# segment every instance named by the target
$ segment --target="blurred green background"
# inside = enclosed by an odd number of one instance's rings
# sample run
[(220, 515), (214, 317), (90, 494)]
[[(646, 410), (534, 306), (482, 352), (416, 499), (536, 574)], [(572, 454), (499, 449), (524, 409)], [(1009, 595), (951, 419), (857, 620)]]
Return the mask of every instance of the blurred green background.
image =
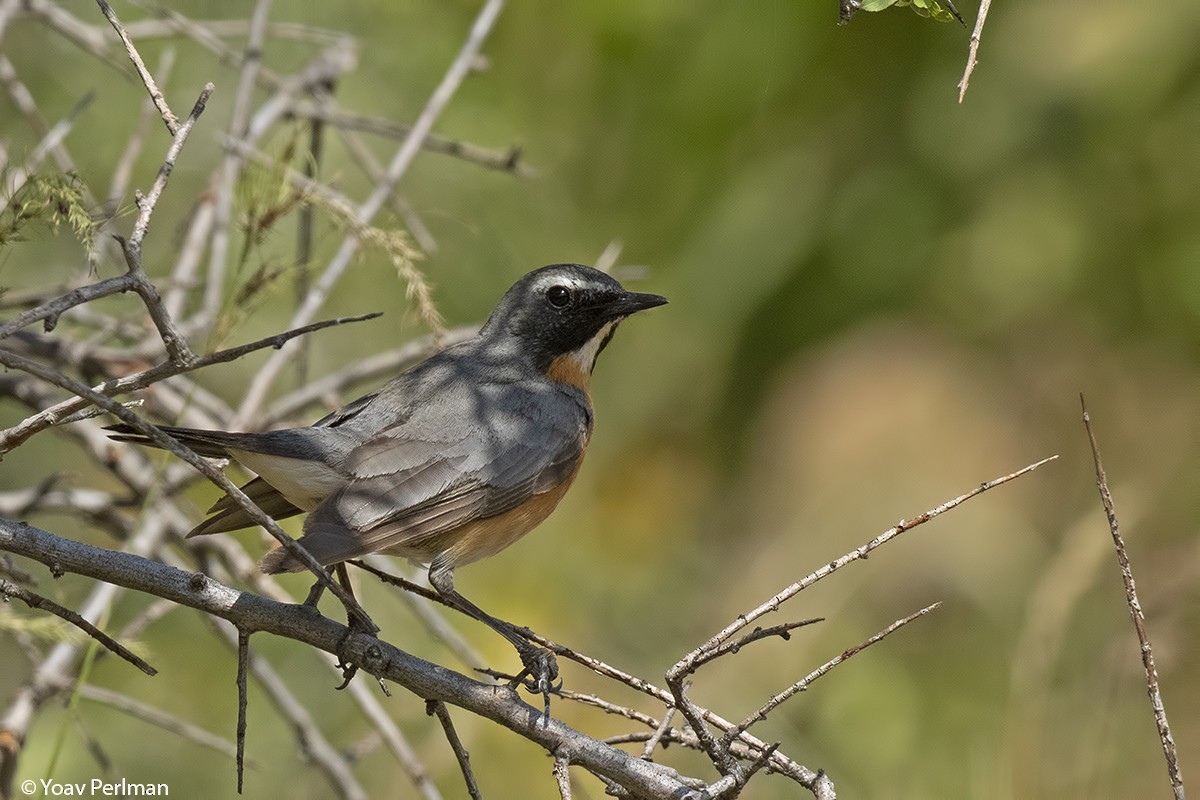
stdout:
[[(601, 360), (593, 386), (597, 425), (586, 468), (559, 510), (537, 531), (498, 557), (460, 573), (458, 587), (490, 611), (656, 681), (681, 654), (775, 591), (887, 528), (992, 478), (1054, 453), (1061, 459), (909, 534), (791, 601), (777, 621), (823, 615), (827, 622), (756, 646), (699, 674), (693, 692), (725, 717), (741, 719), (768, 696), (894, 620), (938, 599), (943, 607), (821, 679), (755, 730), (801, 763), (828, 771), (845, 798), (1145, 798), (1170, 792), (1080, 417), (1078, 392), (1086, 392), (1133, 562), (1185, 778), (1200, 775), (1200, 425), (1200, 3), (996, 3), (964, 105), (956, 102), (969, 33), (896, 8), (838, 27), (835, 2), (624, 2), (511, 3), (484, 48), (488, 68), (468, 78), (436, 126), (437, 133), (500, 149), (516, 143), (539, 177), (526, 181), (424, 152), (402, 187), (440, 245), (422, 264), (450, 324), (479, 321), (516, 276), (545, 262), (592, 262), (616, 239), (633, 288), (667, 294), (672, 304), (628, 322)], [(359, 67), (336, 86), (342, 107), (410, 122), (457, 52), (478, 2), (276, 3), (270, 18), (343, 30), (359, 39)], [(98, 96), (67, 140), (85, 180), (106, 188), (145, 90), (28, 18), (11, 22), (2, 46), (53, 121), (91, 88)], [(152, 681), (106, 659), (93, 678), (232, 737), (234, 659), (192, 611), (176, 611), (143, 642), (162, 674)], [(182, 112), (208, 79), (218, 88), (181, 158), (147, 243), (147, 268), (166, 272), (192, 205), (218, 162), (237, 74), (182, 42), (166, 96)], [(82, 722), (130, 780), (168, 780), (181, 797), (232, 795), (233, 764), (107, 709), (82, 703)], [(424, 333), (387, 259), (365, 253), (321, 316), (387, 310), (384, 319), (311, 337), (312, 375)], [(456, 717), (487, 797), (555, 797), (549, 759), (530, 744), (459, 712)], [(294, 736), (251, 687), (248, 796), (326, 797), (328, 785), (299, 759)], [(303, 647), (256, 636), (339, 747), (357, 743), (370, 729)], [(0, 283), (18, 289), (71, 279), (85, 269), (77, 244), (44, 236), (2, 254)], [(83, 738), (55, 703), (35, 725), (20, 777), (41, 777), (57, 735), (67, 742), (56, 774), (64, 780), (97, 774)], [(463, 794), (450, 751), (420, 701), (401, 692), (386, 702), (449, 798)], [(450, 658), (385, 591), (365, 585), (367, 604), (392, 641), (434, 661)], [(27, 487), (35, 476), (74, 469), (44, 435), (6, 457), (0, 488)], [(295, 304), (286, 280), (228, 335), (231, 344), (283, 329)], [(409, 796), (394, 760), (377, 747), (356, 768), (375, 796)], [(331, 136), (321, 176), (358, 198), (371, 187)], [(205, 385), (232, 401), (266, 356), (208, 370)], [(0, 131), (15, 162), (38, 141), (0, 95)], [(487, 629), (452, 620), (502, 670), (516, 663), (510, 648)], [(292, 259), (295, 221), (283, 222), (255, 253), (253, 264)], [(592, 734), (619, 733), (622, 723), (561, 701), (555, 713)], [(311, 45), (269, 43), (264, 62), (284, 73), (313, 57)], [(148, 187), (168, 142), (156, 122), (133, 184)], [(25, 677), (27, 664), (7, 644), (0, 656), (0, 696)], [(245, 16), (247, 4), (213, 0), (183, 10), (202, 20)], [(637, 701), (575, 668), (565, 668), (567, 687)], [(747, 797), (794, 797), (796, 786), (762, 775)], [(99, 533), (47, 518), (46, 528), (112, 545)], [(88, 582), (68, 579), (49, 585), (65, 601), (82, 597)], [(318, 269), (342, 237), (322, 222)], [(674, 748), (665, 757), (695, 770), (701, 761)], [(114, 619), (129, 619), (142, 601), (127, 596)], [(602, 797), (600, 784), (582, 777), (580, 796)], [(73, 12), (100, 26), (97, 9), (79, 3)], [(205, 486), (194, 492), (198, 509), (216, 496)], [(144, 13), (122, 2), (116, 11), (132, 21)], [(152, 65), (164, 42), (141, 46)], [(370, 140), (382, 160), (395, 143)], [(6, 404), (4, 426), (24, 416)]]

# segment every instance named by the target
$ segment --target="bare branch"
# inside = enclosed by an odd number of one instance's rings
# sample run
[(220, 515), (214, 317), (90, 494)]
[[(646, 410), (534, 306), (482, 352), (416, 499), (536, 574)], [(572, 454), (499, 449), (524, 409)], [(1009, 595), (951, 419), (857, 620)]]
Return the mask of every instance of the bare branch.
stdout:
[[(609, 678), (657, 700), (671, 708), (676, 702), (673, 693), (611, 665), (535, 634), (526, 628), (518, 628), (520, 632), (532, 641), (551, 650), (557, 656), (561, 656), (584, 666), (601, 676)], [(772, 755), (770, 766), (772, 770), (793, 780), (820, 796), (832, 797), (832, 782), (818, 771), (814, 772), (777, 751)], [(707, 709), (697, 707), (704, 722), (724, 731), (734, 727), (734, 723)], [(747, 731), (741, 734), (739, 741), (756, 754), (770, 746)], [(561, 696), (578, 699), (582, 702), (588, 702), (585, 698), (560, 691)], [(653, 727), (658, 723), (648, 718), (645, 724)], [(829, 790), (822, 789), (823, 782), (828, 782)]]
[(280, 714), (291, 726), (304, 754), (324, 776), (339, 797), (348, 800), (366, 800), (366, 793), (351, 771), (345, 757), (328, 741), (304, 706), (287, 687), (278, 673), (262, 658), (251, 652), (248, 647), (249, 632), (210, 617), (209, 621), (219, 637), (238, 654), (239, 707), (238, 741), (244, 743), (244, 710), (240, 702), (245, 696), (247, 676), (251, 675)]
[(157, 670), (77, 613), (48, 599), (0, 578), (0, 593), (5, 599), (12, 598), (20, 600), (31, 608), (46, 611), (77, 627), (110, 651), (137, 667), (146, 674), (152, 676), (157, 675)]
[(760, 708), (722, 736), (719, 746), (725, 748), (741, 733), (757, 722), (764, 720), (769, 713), (788, 699), (797, 694), (806, 690), (815, 681), (840, 664), (904, 626), (929, 613), (941, 605), (939, 601), (894, 622), (864, 641), (823, 664), (804, 678), (771, 698)]
[[(515, 145), (506, 151), (497, 151), (475, 144), (430, 134), (425, 139), (421, 147), (429, 151), (452, 156), (494, 170), (509, 172), (518, 177), (528, 179), (537, 178), (537, 172), (523, 161), (521, 148)], [(299, 104), (289, 113), (296, 117), (323, 121), (341, 130), (363, 132), (394, 139), (403, 139), (411, 133), (413, 126), (378, 118), (354, 114), (308, 102)]]
[(164, 161), (148, 194), (137, 198), (139, 213), (127, 244), (127, 250), (132, 250), (140, 255), (140, 249), (146, 234), (153, 211), (173, 169), (177, 158), (194, 124), (205, 108), (208, 100), (215, 89), (214, 85), (210, 82), (205, 86), (184, 123), (178, 126)]
[[(93, 685), (86, 684), (79, 687), (79, 693), (82, 698), (108, 706), (162, 729), (178, 735), (200, 746), (217, 751), (231, 758), (236, 758), (237, 750), (233, 743), (190, 722), (129, 696)], [(167, 604), (171, 608), (179, 608), (173, 604)]]
[(746, 645), (756, 641), (777, 636), (785, 640), (790, 640), (790, 631), (821, 622), (826, 618), (812, 618), (782, 624), (766, 628), (758, 627), (735, 641), (725, 643), (718, 647), (706, 652), (695, 664), (695, 669), (721, 656), (729, 654), (736, 654)]
[[(110, 189), (108, 195), (107, 222), (111, 222), (117, 213), (122, 199), (126, 194), (132, 178), (133, 169), (143, 149), (155, 109), (153, 98), (148, 96), (144, 102), (136, 124), (114, 169)], [(164, 83), (171, 72), (175, 59), (175, 48), (169, 47), (163, 53), (157, 70)]]
[(919, 526), (977, 496), (991, 489), (1016, 479), (1057, 458), (1056, 455), (1038, 461), (1010, 474), (984, 482), (974, 489), (925, 512), (910, 520), (904, 520), (858, 548), (836, 559), (779, 592), (767, 601), (749, 612), (741, 614), (731, 623), (674, 665), (667, 675), (679, 677), (694, 671), (696, 662), (708, 651), (717, 647), (729, 637), (763, 615), (777, 610), (781, 604), (810, 586), (854, 561), (865, 558), (875, 549), (902, 534)]
[(671, 722), (677, 710), (674, 706), (668, 706), (666, 709), (662, 719), (650, 737), (646, 741), (641, 754), (642, 759), (652, 760), (654, 751), (665, 735), (670, 728)]
[(145, 65), (132, 40), (112, 9), (105, 0), (97, 0), (98, 5), (106, 18), (120, 37), (128, 55), (139, 75), (166, 126), (168, 131), (173, 137), (177, 135), (180, 126), (178, 119), (170, 109), (161, 90)]
[(958, 85), (959, 91), (959, 96), (958, 100), (960, 104), (964, 101), (970, 78), (977, 64), (977, 55), (982, 32), (990, 6), (991, 0), (981, 0), (977, 15), (975, 26), (970, 37), (969, 52), (963, 75)]
[(1100, 498), (1108, 521), (1126, 594), (1126, 598), (1139, 643), (1146, 684), (1156, 725), (1167, 765), (1168, 775), (1176, 800), (1184, 800), (1185, 793), (1177, 751), (1167, 718), (1144, 616), (1137, 593), (1132, 570), (1123, 538), (1120, 532), (1114, 504), (1107, 482), (1097, 442), (1082, 393), (1080, 397), (1082, 416), (1092, 453)]
[(464, 780), (468, 794), (473, 800), (483, 800), (470, 763), (470, 756), (457, 733), (452, 720), (444, 702), (437, 700), (431, 700), (427, 702), (426, 713), (436, 717), (442, 726), (443, 730), (455, 756)]
[(560, 796), (561, 800), (571, 800), (572, 795), (569, 771), (570, 761), (566, 756), (560, 755), (555, 755), (554, 764), (552, 770)]
[(48, 332), (54, 329), (61, 314), (70, 309), (98, 298), (133, 290), (137, 277), (127, 274), (107, 279), (81, 287), (41, 304), (20, 314), (14, 319), (0, 326), (0, 339), (6, 338), (22, 328), (39, 321), (44, 321), (44, 329)]

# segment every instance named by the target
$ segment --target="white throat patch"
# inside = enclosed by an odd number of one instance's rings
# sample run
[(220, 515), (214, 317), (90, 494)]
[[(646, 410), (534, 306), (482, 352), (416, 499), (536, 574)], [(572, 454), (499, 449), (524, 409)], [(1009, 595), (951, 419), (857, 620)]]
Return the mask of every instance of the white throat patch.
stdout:
[(590, 374), (593, 368), (600, 349), (612, 334), (620, 320), (618, 319), (606, 323), (586, 342), (579, 348), (567, 356), (583, 374)]

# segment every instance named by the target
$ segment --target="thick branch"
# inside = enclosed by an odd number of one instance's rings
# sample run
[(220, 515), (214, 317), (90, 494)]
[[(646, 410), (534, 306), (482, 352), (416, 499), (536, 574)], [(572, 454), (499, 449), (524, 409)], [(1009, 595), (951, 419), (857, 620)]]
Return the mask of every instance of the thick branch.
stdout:
[(65, 539), (26, 524), (0, 519), (0, 549), (33, 559), (62, 571), (77, 573), (170, 600), (224, 618), (242, 630), (273, 633), (339, 656), (380, 678), (392, 681), (422, 698), (453, 704), (494, 722), (596, 774), (616, 782), (638, 796), (676, 800), (704, 800), (704, 795), (684, 784), (673, 770), (642, 760), (585, 735), (555, 719), (545, 720), (540, 710), (522, 701), (514, 689), (482, 683), (414, 656), (373, 636), (356, 632), (306, 606), (281, 603), (223, 585), (199, 573), (192, 574), (148, 559)]

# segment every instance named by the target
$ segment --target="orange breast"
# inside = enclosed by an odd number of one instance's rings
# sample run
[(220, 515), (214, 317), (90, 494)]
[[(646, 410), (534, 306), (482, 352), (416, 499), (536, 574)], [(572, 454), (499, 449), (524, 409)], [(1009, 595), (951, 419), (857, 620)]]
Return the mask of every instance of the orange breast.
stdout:
[(439, 550), (444, 552), (444, 557), (453, 568), (494, 555), (510, 545), (544, 521), (555, 508), (573, 483), (583, 459), (581, 457), (570, 475), (561, 483), (549, 491), (536, 495), (518, 507), (499, 515), (471, 522), (455, 530), (446, 532), (439, 540)]
[(572, 352), (556, 357), (552, 362), (546, 374), (549, 379), (561, 383), (575, 387), (587, 393), (590, 387), (591, 364), (585, 364), (579, 353)]

